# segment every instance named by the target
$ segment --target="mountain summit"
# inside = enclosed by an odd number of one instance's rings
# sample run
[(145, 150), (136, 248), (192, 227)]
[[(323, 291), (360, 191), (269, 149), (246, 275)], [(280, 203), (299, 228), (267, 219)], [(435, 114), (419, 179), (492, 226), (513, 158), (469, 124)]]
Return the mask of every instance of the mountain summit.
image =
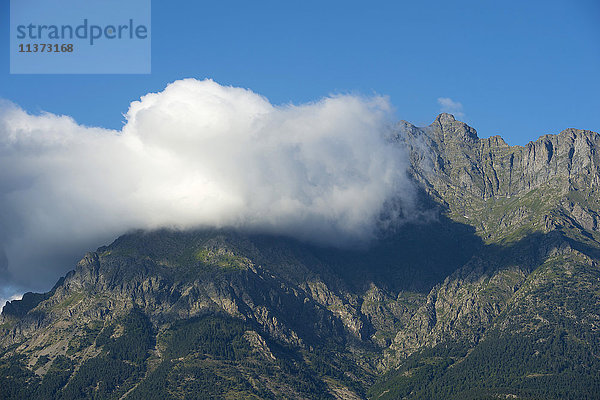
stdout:
[(48, 294), (26, 294), (22, 300), (7, 303), (0, 318), (0, 398), (39, 398), (173, 399), (177, 398), (286, 399), (600, 399), (600, 134), (570, 128), (556, 135), (546, 135), (524, 146), (508, 146), (501, 137), (479, 138), (476, 131), (450, 114), (440, 114), (431, 125), (419, 128), (405, 121), (397, 123), (393, 146), (405, 146), (411, 162), (410, 175), (419, 189), (416, 214), (423, 216), (386, 233), (368, 249), (323, 248), (287, 238), (222, 230), (132, 232), (88, 254)]

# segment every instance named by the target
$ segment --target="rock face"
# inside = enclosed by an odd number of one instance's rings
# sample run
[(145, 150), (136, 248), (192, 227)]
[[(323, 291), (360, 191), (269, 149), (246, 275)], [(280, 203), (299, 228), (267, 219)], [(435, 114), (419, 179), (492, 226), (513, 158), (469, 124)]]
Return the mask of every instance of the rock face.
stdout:
[(563, 190), (584, 190), (594, 186), (598, 186), (600, 159), (596, 152), (600, 138), (598, 134), (590, 131), (567, 129), (556, 135), (545, 135), (523, 147), (507, 145), (501, 137), (495, 136), (485, 139), (479, 139), (475, 130), (448, 114), (440, 114), (428, 128), (418, 128), (404, 121), (398, 124), (399, 132), (407, 134), (402, 138), (409, 146), (413, 156), (413, 165), (419, 174), (439, 192), (444, 195), (446, 189), (460, 190), (478, 198), (486, 199), (501, 196), (515, 196), (547, 184), (555, 180), (568, 184)]
[(7, 305), (0, 317), (0, 398), (212, 398), (499, 398), (596, 398), (600, 390), (600, 232), (600, 181), (599, 134), (570, 128), (557, 135), (546, 135), (523, 147), (508, 145), (498, 136), (480, 140), (475, 130), (448, 114), (441, 114), (430, 126), (420, 128), (403, 121), (397, 125), (394, 146), (405, 146), (410, 155), (412, 177), (421, 189), (419, 206), (426, 222), (408, 223), (365, 250), (324, 249), (283, 238), (215, 230), (192, 232), (159, 231), (130, 233), (88, 255), (48, 294), (30, 294)]

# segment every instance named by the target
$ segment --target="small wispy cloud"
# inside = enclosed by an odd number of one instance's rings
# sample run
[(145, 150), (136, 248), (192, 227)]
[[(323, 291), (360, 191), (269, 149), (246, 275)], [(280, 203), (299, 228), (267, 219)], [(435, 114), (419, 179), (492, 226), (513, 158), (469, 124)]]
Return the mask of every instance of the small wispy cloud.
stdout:
[(439, 97), (437, 100), (440, 107), (440, 112), (448, 113), (452, 114), (457, 117), (464, 117), (465, 115), (463, 111), (463, 107), (462, 103), (455, 101), (448, 97)]

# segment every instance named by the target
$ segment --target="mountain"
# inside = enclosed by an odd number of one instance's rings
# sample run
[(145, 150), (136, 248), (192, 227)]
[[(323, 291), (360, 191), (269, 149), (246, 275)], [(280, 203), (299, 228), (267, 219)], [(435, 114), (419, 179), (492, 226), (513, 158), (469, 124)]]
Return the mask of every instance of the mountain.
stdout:
[(405, 121), (396, 124), (390, 146), (405, 146), (411, 160), (410, 176), (419, 189), (414, 216), (365, 249), (325, 248), (282, 237), (223, 230), (131, 232), (87, 255), (46, 294), (27, 293), (22, 300), (7, 303), (0, 317), (0, 397), (8, 399), (37, 398), (49, 399), (98, 398), (122, 399), (212, 398), (235, 399), (600, 399), (600, 134), (570, 128), (557, 135), (546, 135), (524, 146), (509, 146), (498, 136), (480, 140), (475, 130), (448, 114), (440, 114), (429, 127), (416, 127)]

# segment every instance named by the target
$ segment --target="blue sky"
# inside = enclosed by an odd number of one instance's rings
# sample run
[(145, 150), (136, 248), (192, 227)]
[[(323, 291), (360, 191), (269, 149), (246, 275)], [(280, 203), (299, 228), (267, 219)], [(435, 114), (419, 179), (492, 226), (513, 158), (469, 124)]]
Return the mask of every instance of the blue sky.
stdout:
[(4, 50), (0, 54), (0, 97), (11, 100), (30, 112), (46, 111), (73, 116), (81, 124), (119, 129), (130, 102), (149, 92), (161, 91), (170, 82), (186, 77), (211, 78), (222, 84), (248, 88), (267, 97), (274, 104), (314, 101), (333, 93), (383, 94), (389, 96), (398, 117), (420, 125), (429, 124), (440, 110), (439, 98), (449, 98), (463, 105), (464, 120), (477, 129), (482, 138), (499, 133), (511, 144), (523, 144), (545, 133), (556, 133), (569, 126), (600, 131), (600, 1), (588, 1), (381, 1), (153, 1), (152, 40), (152, 75), (10, 75), (8, 55), (9, 0), (2, 0), (0, 25)]

